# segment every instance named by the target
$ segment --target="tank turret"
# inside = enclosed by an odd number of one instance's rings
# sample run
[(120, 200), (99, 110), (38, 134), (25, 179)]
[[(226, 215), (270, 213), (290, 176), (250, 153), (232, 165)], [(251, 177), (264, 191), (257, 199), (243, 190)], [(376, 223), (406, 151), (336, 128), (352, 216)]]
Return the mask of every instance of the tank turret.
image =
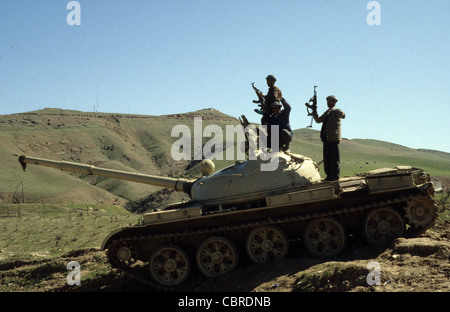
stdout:
[[(266, 198), (265, 191), (272, 191), (278, 188), (282, 189), (287, 187), (305, 185), (320, 181), (318, 166), (309, 158), (300, 155), (278, 153), (269, 160), (258, 157), (254, 160), (240, 162), (216, 172), (207, 171), (209, 174), (197, 180), (178, 178), (163, 177), (96, 167), (92, 165), (63, 161), (57, 161), (23, 155), (18, 158), (25, 172), (26, 164), (32, 164), (55, 168), (60, 170), (88, 175), (95, 175), (164, 187), (187, 193), (195, 201), (218, 200), (223, 204), (239, 203), (250, 200), (246, 194), (253, 194), (250, 199), (255, 200)], [(262, 165), (271, 161), (279, 162), (269, 171), (260, 170)]]

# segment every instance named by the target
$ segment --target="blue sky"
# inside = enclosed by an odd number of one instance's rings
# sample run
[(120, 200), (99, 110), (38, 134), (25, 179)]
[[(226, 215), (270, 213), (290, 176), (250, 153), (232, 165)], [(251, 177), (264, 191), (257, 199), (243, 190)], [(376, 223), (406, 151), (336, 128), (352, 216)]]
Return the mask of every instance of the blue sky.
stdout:
[[(314, 84), (318, 86), (319, 114), (326, 109), (325, 97), (334, 93), (339, 99), (338, 106), (348, 115), (342, 125), (343, 137), (384, 140), (414, 148), (426, 148), (450, 152), (449, 100), (450, 46), (450, 1), (380, 0), (380, 25), (368, 25), (366, 16), (374, 10), (367, 9), (367, 0), (289, 0), (271, 1), (259, 0), (107, 0), (79, 0), (81, 25), (68, 26), (66, 18), (71, 11), (66, 8), (69, 0), (0, 0), (0, 114), (11, 114), (52, 107), (93, 112), (97, 104), (99, 112), (157, 115), (189, 112), (211, 107), (235, 117), (245, 114), (251, 121), (258, 122), (260, 117), (253, 112), (255, 95), (251, 87), (252, 82), (264, 92), (268, 91), (264, 77), (273, 73), (278, 79), (277, 84), (292, 107), (291, 124), (294, 129), (305, 128), (310, 122), (303, 104), (312, 96)], [(313, 129), (320, 129), (320, 125), (314, 124)]]

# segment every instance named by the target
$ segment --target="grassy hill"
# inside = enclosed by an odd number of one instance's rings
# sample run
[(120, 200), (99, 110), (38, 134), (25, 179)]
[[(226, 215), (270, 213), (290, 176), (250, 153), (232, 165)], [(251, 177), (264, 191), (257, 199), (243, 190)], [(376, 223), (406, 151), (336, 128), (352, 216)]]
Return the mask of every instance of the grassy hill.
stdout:
[[(90, 113), (57, 109), (44, 109), (27, 113), (0, 116), (0, 157), (3, 165), (0, 169), (0, 202), (12, 202), (14, 195), (20, 194), (23, 186), (24, 202), (57, 203), (90, 203), (123, 204), (128, 200), (134, 200), (145, 196), (161, 188), (130, 182), (63, 172), (54, 169), (35, 166), (30, 167), (25, 174), (17, 161), (18, 155), (25, 154), (37, 157), (86, 163), (102, 167), (163, 176), (181, 176), (191, 162), (185, 160), (174, 162), (170, 154), (171, 146), (178, 138), (171, 138), (171, 130), (175, 125), (184, 124), (192, 128), (194, 116), (202, 117), (203, 127), (213, 123), (223, 127), (227, 124), (239, 124), (238, 120), (211, 109), (207, 109), (192, 113), (162, 116), (123, 115), (102, 113)], [(231, 163), (226, 161), (215, 164), (219, 168)]]
[[(215, 124), (221, 126), (225, 137), (225, 125), (239, 125), (238, 119), (212, 109), (206, 109), (189, 113), (159, 116), (96, 113), (49, 108), (21, 114), (0, 115), (0, 158), (2, 162), (0, 169), (0, 202), (9, 203), (22, 200), (27, 203), (104, 204), (124, 205), (128, 201), (133, 201), (160, 190), (160, 188), (136, 183), (63, 172), (53, 169), (30, 165), (25, 174), (17, 160), (19, 155), (24, 154), (37, 157), (86, 163), (102, 167), (149, 174), (176, 177), (198, 173), (189, 169), (197, 162), (185, 160), (174, 161), (170, 153), (172, 145), (179, 137), (171, 137), (172, 128), (176, 125), (186, 125), (193, 130), (193, 117), (202, 117), (203, 130), (207, 125)], [(390, 143), (373, 140), (354, 139), (350, 140), (344, 139), (341, 144), (341, 172), (343, 177), (377, 168), (399, 165), (409, 165), (425, 169), (430, 174), (436, 176), (450, 177), (450, 154), (431, 150), (418, 150)], [(292, 152), (308, 156), (319, 162), (322, 158), (322, 147), (318, 131), (310, 129), (295, 130), (295, 134), (291, 147)], [(231, 160), (214, 161), (218, 170), (234, 162)], [(182, 194), (171, 193), (171, 200), (176, 201), (187, 198)], [(203, 143), (210, 139), (205, 137)]]
[[(398, 165), (407, 165), (424, 169), (431, 175), (438, 176), (450, 177), (450, 154), (443, 152), (431, 150), (417, 149), (413, 149), (400, 145), (382, 141), (366, 139), (353, 139), (349, 140), (344, 138), (340, 143), (341, 153), (341, 176), (348, 176), (378, 168), (391, 167)], [(290, 148), (294, 152), (307, 155), (317, 162), (323, 159), (322, 152), (322, 143), (319, 136), (319, 131), (308, 129), (300, 129), (294, 131), (294, 138)]]

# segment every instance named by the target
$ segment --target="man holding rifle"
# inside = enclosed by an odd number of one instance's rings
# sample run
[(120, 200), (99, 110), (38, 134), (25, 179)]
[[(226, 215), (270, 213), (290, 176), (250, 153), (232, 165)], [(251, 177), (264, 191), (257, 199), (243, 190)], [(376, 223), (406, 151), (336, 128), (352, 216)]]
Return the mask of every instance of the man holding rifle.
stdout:
[(271, 142), (271, 125), (278, 126), (279, 144), (279, 151), (289, 152), (289, 145), (292, 139), (293, 133), (291, 129), (289, 118), (291, 107), (287, 101), (283, 98), (281, 90), (275, 85), (276, 79), (274, 75), (267, 75), (266, 81), (269, 88), (266, 96), (252, 84), (252, 86), (258, 96), (258, 100), (254, 100), (253, 103), (256, 103), (260, 106), (261, 110), (255, 109), (255, 112), (264, 115), (261, 119), (261, 124), (267, 126), (268, 133), (267, 142), (267, 148), (273, 148)]
[(274, 75), (271, 74), (266, 77), (266, 83), (269, 88), (267, 94), (265, 95), (252, 84), (253, 88), (258, 96), (258, 100), (254, 100), (253, 103), (259, 104), (261, 110), (255, 109), (256, 113), (263, 115), (261, 122), (262, 125), (267, 125), (267, 122), (263, 114), (263, 112), (270, 115), (272, 113), (271, 104), (277, 101), (281, 101), (282, 97), (282, 93), (280, 89), (275, 85), (276, 79)]
[(326, 181), (332, 181), (339, 180), (340, 170), (340, 152), (339, 143), (341, 139), (341, 119), (345, 119), (345, 113), (341, 110), (334, 107), (339, 100), (333, 95), (331, 95), (326, 98), (327, 102), (328, 110), (319, 117), (317, 113), (317, 105), (307, 106), (313, 110), (312, 115), (314, 119), (317, 123), (322, 123), (322, 129), (321, 127), (320, 137), (323, 143), (323, 154), (324, 168), (326, 175)]

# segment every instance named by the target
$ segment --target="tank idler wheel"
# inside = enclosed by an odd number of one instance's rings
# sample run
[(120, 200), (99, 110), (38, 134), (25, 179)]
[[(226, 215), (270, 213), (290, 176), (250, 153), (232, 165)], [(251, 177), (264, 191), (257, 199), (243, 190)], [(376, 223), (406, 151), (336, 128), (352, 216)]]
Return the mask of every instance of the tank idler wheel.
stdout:
[(137, 259), (137, 250), (135, 246), (129, 241), (126, 240), (122, 241), (115, 241), (109, 246), (108, 251), (108, 257), (110, 262), (113, 266), (120, 267), (128, 267), (135, 263)]
[(377, 208), (368, 212), (365, 218), (363, 226), (364, 234), (365, 237), (368, 242), (375, 245), (380, 245), (388, 243), (392, 241), (396, 238), (403, 236), (406, 228), (404, 218), (395, 210), (391, 208), (384, 207), (380, 208)]
[(286, 234), (280, 229), (274, 226), (262, 226), (251, 231), (247, 238), (246, 249), (248, 255), (252, 262), (259, 264), (263, 264), (273, 260), (284, 258), (287, 254), (288, 250), (288, 240)]
[(158, 283), (163, 286), (177, 286), (183, 283), (188, 277), (190, 270), (190, 262), (186, 253), (179, 247), (171, 245), (164, 245), (154, 251), (150, 259), (149, 265), (152, 278)]
[(237, 251), (234, 245), (228, 240), (222, 237), (212, 237), (205, 240), (197, 249), (196, 258), (197, 264), (202, 274), (208, 277), (216, 277), (221, 276), (236, 268), (238, 261)]
[(303, 236), (305, 246), (308, 252), (314, 256), (325, 258), (333, 257), (342, 252), (346, 245), (346, 234), (343, 225), (336, 219), (328, 217), (311, 220), (306, 227)]

